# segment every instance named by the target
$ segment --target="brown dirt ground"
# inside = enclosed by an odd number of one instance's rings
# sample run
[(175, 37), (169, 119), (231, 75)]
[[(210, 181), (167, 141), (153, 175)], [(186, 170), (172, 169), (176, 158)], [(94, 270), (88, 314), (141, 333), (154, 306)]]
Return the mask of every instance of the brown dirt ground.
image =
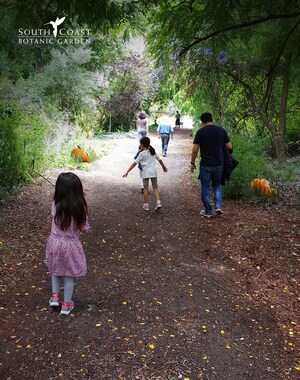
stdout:
[[(153, 210), (154, 198), (150, 198), (152, 208), (149, 214), (143, 211), (137, 170), (132, 171), (127, 180), (121, 177), (132, 161), (137, 147), (136, 139), (117, 140), (117, 150), (93, 164), (89, 172), (77, 172), (83, 182), (89, 206), (91, 230), (83, 239), (88, 265), (88, 275), (76, 282), (74, 313), (64, 317), (47, 306), (50, 293), (50, 278), (44, 262), (45, 243), (50, 230), (50, 205), (54, 187), (42, 179), (25, 187), (0, 208), (1, 233), (0, 244), (1, 275), (0, 312), (1, 317), (0, 378), (5, 380), (30, 379), (137, 379), (274, 380), (295, 380), (300, 378), (299, 363), (300, 338), (299, 277), (300, 243), (299, 213), (289, 201), (268, 207), (224, 201), (224, 215), (207, 220), (199, 216), (200, 204), (197, 186), (192, 183), (187, 169), (192, 142), (188, 130), (179, 130), (170, 144), (168, 157), (163, 160), (170, 170), (164, 174), (159, 166), (159, 183), (163, 208), (159, 214)], [(158, 140), (152, 135), (153, 146), (160, 152)], [(57, 173), (52, 173), (51, 180), (55, 181)]]

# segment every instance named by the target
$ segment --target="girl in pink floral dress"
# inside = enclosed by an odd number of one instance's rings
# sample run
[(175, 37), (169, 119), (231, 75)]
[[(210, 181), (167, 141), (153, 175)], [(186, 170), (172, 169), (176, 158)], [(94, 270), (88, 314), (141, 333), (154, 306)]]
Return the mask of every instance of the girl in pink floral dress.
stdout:
[(72, 299), (74, 287), (74, 278), (86, 275), (86, 258), (79, 237), (81, 231), (88, 231), (89, 227), (86, 201), (84, 197), (82, 184), (78, 176), (70, 172), (60, 174), (57, 179), (55, 189), (54, 199), (51, 212), (52, 216), (52, 224), (51, 233), (47, 241), (46, 248), (46, 262), (48, 269), (52, 276), (52, 296), (49, 302), (49, 306), (59, 306), (60, 302), (60, 286), (62, 280), (64, 285), (64, 299), (62, 303), (61, 314), (69, 314), (74, 307), (74, 303)]

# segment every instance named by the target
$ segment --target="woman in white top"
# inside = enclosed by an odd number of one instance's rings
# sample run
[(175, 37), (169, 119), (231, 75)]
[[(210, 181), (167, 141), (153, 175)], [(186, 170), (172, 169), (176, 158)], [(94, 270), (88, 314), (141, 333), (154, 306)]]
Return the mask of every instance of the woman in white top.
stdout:
[(149, 178), (151, 178), (152, 185), (156, 200), (156, 205), (155, 210), (160, 211), (161, 207), (160, 196), (157, 182), (156, 159), (162, 167), (164, 172), (167, 172), (167, 169), (160, 157), (156, 153), (154, 148), (150, 144), (150, 139), (147, 137), (143, 137), (140, 142), (140, 147), (141, 151), (129, 168), (123, 176), (123, 177), (127, 177), (128, 174), (136, 165), (141, 164), (144, 190), (143, 194), (144, 196), (144, 203), (143, 208), (145, 211), (149, 211), (148, 195), (149, 193), (148, 186), (149, 188)]
[(145, 138), (148, 131), (148, 121), (146, 113), (143, 111), (139, 113), (136, 124), (138, 134), (138, 138), (139, 142), (144, 136)]

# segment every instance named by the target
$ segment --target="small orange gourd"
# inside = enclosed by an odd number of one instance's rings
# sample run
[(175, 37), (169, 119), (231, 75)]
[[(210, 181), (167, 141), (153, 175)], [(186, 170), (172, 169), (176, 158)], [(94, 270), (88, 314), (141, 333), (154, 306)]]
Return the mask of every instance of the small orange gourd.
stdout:
[(76, 147), (78, 148), (74, 148), (71, 153), (72, 156), (77, 159), (82, 159), (83, 162), (90, 162), (88, 155), (84, 148), (82, 148), (79, 146)]

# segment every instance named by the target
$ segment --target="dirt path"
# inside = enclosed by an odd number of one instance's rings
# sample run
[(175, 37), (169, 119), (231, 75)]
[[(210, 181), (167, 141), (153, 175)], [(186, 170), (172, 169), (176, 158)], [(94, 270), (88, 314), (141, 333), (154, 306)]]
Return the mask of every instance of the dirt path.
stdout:
[[(44, 263), (44, 245), (50, 229), (50, 215), (49, 210), (53, 189), (48, 183), (28, 187), (1, 209), (2, 240), (1, 300), (0, 311), (2, 315), (0, 373), (1, 379), (119, 379), (134, 380), (141, 379), (270, 380), (297, 379), (295, 356), (299, 311), (294, 291), (299, 286), (288, 282), (291, 304), (295, 298), (295, 305), (282, 320), (278, 319), (282, 296), (289, 297), (277, 289), (278, 297), (272, 293), (277, 284), (286, 285), (274, 271), (272, 286), (266, 284), (262, 269), (268, 266), (268, 259), (256, 254), (266, 245), (274, 253), (281, 237), (272, 235), (276, 228), (284, 228), (285, 224), (271, 224), (271, 229), (262, 229), (262, 219), (268, 217), (272, 211), (239, 206), (224, 202), (224, 216), (207, 220), (199, 217), (200, 203), (187, 171), (191, 143), (188, 130), (179, 130), (170, 144), (168, 157), (163, 160), (170, 171), (164, 174), (159, 166), (159, 183), (163, 208), (159, 214), (154, 211), (154, 198), (150, 198), (151, 212), (143, 211), (137, 168), (125, 180), (121, 177), (132, 161), (137, 147), (136, 139), (126, 139), (118, 141), (118, 148), (111, 154), (94, 163), (92, 171), (79, 173), (87, 193), (92, 231), (83, 238), (87, 257), (89, 273), (85, 278), (78, 280), (74, 299), (76, 308), (70, 317), (61, 316), (47, 307), (51, 284)], [(290, 236), (291, 245), (285, 245), (286, 254), (296, 249), (295, 236)], [(160, 154), (159, 142), (151, 135), (152, 143)], [(282, 210), (277, 210), (276, 214), (279, 221)], [(300, 264), (295, 255), (293, 265)], [(296, 216), (289, 223), (297, 223)], [(288, 336), (292, 327), (293, 337)]]

